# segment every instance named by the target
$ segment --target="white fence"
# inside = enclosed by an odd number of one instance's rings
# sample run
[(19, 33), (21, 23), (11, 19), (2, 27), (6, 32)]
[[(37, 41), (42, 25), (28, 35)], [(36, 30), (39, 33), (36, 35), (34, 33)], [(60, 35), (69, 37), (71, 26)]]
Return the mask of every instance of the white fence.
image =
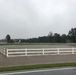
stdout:
[(8, 49), (4, 52), (7, 52), (5, 53), (7, 57), (11, 57), (24, 56), (35, 56), (40, 55), (38, 56), (43, 55), (57, 55), (70, 54), (76, 54), (76, 48), (48, 48), (34, 49), (29, 49), (25, 48), (27, 49)]
[(1, 47), (0, 48), (0, 53), (4, 54), (5, 56), (6, 54), (6, 53), (5, 50), (6, 52), (5, 48)]

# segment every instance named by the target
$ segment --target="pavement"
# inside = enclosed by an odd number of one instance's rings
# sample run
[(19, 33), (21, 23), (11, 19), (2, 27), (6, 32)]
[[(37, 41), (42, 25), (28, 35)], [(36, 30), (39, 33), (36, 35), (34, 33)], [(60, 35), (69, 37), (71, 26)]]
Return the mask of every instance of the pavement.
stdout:
[(0, 75), (43, 75), (41, 74), (46, 75), (76, 75), (76, 67), (64, 67), (62, 68), (52, 68), (40, 69), (26, 70), (12, 71), (4, 72), (0, 72)]

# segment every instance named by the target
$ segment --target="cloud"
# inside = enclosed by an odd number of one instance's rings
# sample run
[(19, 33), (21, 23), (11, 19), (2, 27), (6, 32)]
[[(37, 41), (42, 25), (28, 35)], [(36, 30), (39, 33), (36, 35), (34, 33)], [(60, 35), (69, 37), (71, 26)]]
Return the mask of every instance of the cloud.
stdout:
[(1, 34), (0, 38), (4, 38), (7, 34), (9, 34), (13, 37), (11, 38), (28, 38), (41, 36), (46, 35), (51, 31), (57, 33), (55, 32), (62, 34), (64, 33), (67, 34), (69, 30), (73, 27), (76, 27), (76, 20), (75, 22), (76, 16), (76, 1), (74, 0), (70, 1), (72, 0), (0, 0), (0, 34)]

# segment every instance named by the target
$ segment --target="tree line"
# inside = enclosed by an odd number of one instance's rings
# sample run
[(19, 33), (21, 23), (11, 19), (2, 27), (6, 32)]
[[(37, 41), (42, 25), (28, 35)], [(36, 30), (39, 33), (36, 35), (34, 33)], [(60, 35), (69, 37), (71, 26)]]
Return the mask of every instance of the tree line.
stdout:
[(54, 33), (50, 32), (49, 33), (47, 36), (44, 36), (36, 38), (22, 39), (11, 39), (10, 35), (7, 35), (6, 37), (7, 43), (66, 43), (67, 42), (76, 43), (76, 28), (71, 28), (71, 30), (69, 30), (68, 34), (63, 34), (61, 35), (57, 33), (52, 34)]

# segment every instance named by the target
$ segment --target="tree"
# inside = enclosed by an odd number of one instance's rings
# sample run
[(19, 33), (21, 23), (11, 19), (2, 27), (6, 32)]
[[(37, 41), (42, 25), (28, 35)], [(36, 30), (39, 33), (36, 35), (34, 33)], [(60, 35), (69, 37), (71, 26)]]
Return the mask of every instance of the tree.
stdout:
[(10, 35), (8, 35), (10, 34), (6, 35), (6, 39), (7, 43), (10, 43), (11, 39)]
[(53, 39), (55, 40), (52, 40), (56, 43), (60, 43), (61, 42), (61, 38), (60, 34), (56, 33), (54, 33)]
[(53, 36), (53, 33), (50, 31), (48, 35), (49, 36)]
[(71, 42), (76, 43), (76, 28), (72, 28), (69, 32), (68, 34), (68, 38), (70, 41)]
[(49, 42), (52, 43), (53, 41), (53, 33), (50, 31), (48, 35)]
[(67, 39), (67, 35), (66, 34), (62, 34), (61, 37), (61, 41), (62, 43), (66, 43)]

